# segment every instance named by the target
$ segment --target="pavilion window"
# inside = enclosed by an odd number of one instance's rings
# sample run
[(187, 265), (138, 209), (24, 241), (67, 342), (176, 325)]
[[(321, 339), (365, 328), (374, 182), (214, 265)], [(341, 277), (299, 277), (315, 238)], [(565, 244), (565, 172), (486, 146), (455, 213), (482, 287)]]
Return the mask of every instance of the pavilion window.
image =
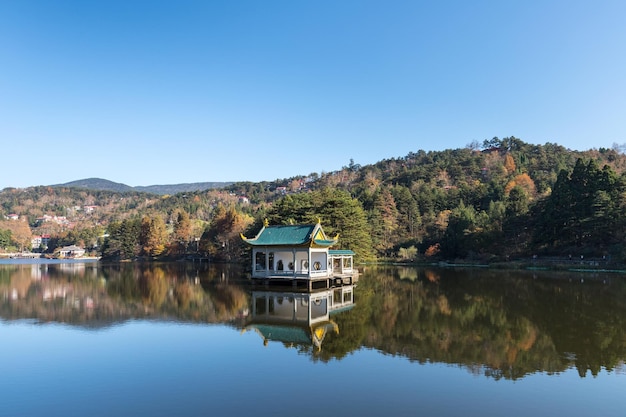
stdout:
[(341, 259), (339, 258), (333, 258), (333, 269), (340, 270), (341, 270)]
[(343, 258), (343, 268), (347, 269), (351, 269), (352, 267), (352, 258), (348, 257), (344, 257), (346, 258)]
[(266, 263), (265, 256), (265, 252), (261, 251), (255, 253), (255, 269), (258, 270), (265, 270)]

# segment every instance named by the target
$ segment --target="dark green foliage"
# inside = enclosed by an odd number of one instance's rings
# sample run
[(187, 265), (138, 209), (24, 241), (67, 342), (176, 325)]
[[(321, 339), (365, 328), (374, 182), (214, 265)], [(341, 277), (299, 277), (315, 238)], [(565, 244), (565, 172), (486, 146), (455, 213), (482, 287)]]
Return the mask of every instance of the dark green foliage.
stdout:
[(398, 237), (402, 240), (415, 240), (419, 238), (422, 221), (419, 209), (417, 202), (407, 187), (400, 186), (396, 186), (391, 189), (391, 193), (395, 201), (398, 215)]
[(444, 253), (448, 256), (454, 258), (460, 257), (463, 258), (467, 257), (469, 251), (476, 248), (475, 243), (477, 231), (477, 214), (474, 208), (470, 206), (465, 206), (462, 201), (458, 207), (451, 211), (443, 243)]
[(0, 228), (0, 248), (5, 248), (9, 246), (11, 244), (12, 240), (12, 234), (10, 230), (1, 230)]
[(476, 364), (482, 364), (481, 371), (493, 378), (518, 379), (537, 372), (562, 372), (575, 366), (583, 377), (590, 370), (592, 375), (618, 368), (622, 362), (625, 349), (623, 342), (626, 317), (623, 300), (624, 288), (619, 284), (590, 283), (585, 278), (585, 285), (575, 284), (554, 272), (544, 273), (534, 271), (534, 279), (526, 272), (515, 271), (396, 268), (367, 268), (356, 290), (357, 301), (351, 313), (333, 316), (341, 331), (341, 337), (327, 336), (319, 360), (331, 360), (363, 347), (405, 357), (415, 362), (434, 361), (464, 366), (476, 370)]
[(108, 258), (131, 259), (139, 255), (141, 251), (140, 239), (141, 235), (141, 219), (137, 218), (135, 219), (128, 219), (118, 223), (118, 222), (111, 223), (108, 228), (109, 236), (105, 244), (102, 249), (102, 255)]
[(536, 230), (535, 241), (550, 251), (574, 250), (599, 256), (608, 253), (608, 248), (622, 240), (624, 224), (623, 218), (624, 196), (624, 184), (623, 177), (619, 177), (607, 166), (601, 169), (593, 159), (585, 163), (582, 159), (578, 159), (571, 173), (563, 170), (559, 174), (552, 193), (543, 204)]
[(331, 236), (340, 233), (339, 246), (335, 249), (351, 249), (357, 253), (357, 259), (366, 260), (373, 258), (372, 245), (370, 231), (365, 214), (359, 202), (344, 191), (326, 188), (321, 190), (308, 193), (290, 195), (276, 202), (268, 214), (268, 221), (273, 224), (281, 224), (316, 223), (320, 221), (326, 233)]

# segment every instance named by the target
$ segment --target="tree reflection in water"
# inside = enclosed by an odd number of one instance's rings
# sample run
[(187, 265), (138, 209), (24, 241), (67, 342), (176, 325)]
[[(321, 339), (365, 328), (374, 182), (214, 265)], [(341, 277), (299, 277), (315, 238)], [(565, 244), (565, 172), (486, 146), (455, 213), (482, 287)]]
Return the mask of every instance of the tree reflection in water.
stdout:
[[(358, 325), (353, 318), (345, 324), (337, 318), (343, 337), (355, 327), (363, 326), (354, 337), (354, 345), (372, 348), (420, 362), (439, 362), (457, 364), (492, 377), (516, 379), (537, 371), (553, 373), (575, 366), (582, 377), (589, 371), (595, 376), (603, 368), (609, 370), (622, 367), (626, 352), (626, 282), (623, 277), (607, 274), (484, 270), (480, 269), (412, 269), (394, 268), (368, 268), (359, 280), (358, 301), (353, 314), (360, 317)], [(341, 342), (335, 351), (331, 338), (325, 345), (325, 354), (344, 355), (347, 348)]]
[[(285, 343), (316, 361), (339, 360), (358, 349), (369, 348), (422, 363), (433, 362), (461, 365), (471, 372), (494, 378), (517, 379), (536, 372), (557, 373), (575, 366), (581, 376), (596, 375), (602, 370), (621, 370), (626, 353), (626, 279), (617, 274), (547, 272), (395, 267), (366, 267), (354, 289), (353, 308), (336, 312), (323, 320), (323, 334), (309, 323), (310, 337)], [(202, 323), (225, 323), (242, 330), (252, 322), (252, 289), (240, 267), (182, 263), (162, 264), (127, 264), (110, 265), (86, 264), (56, 265), (0, 265), (0, 318), (8, 320), (29, 318), (45, 322), (54, 321), (94, 328), (106, 327), (125, 320), (147, 318)], [(331, 307), (333, 298), (331, 293), (324, 302)]]

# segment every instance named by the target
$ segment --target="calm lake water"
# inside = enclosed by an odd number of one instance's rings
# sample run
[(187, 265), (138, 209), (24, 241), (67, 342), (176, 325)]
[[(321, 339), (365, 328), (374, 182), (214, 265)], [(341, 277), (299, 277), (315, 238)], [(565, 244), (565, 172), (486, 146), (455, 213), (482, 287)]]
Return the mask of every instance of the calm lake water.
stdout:
[(556, 416), (625, 416), (626, 403), (626, 277), (618, 274), (436, 269), (393, 267), (364, 269), (357, 285), (306, 294), (250, 285), (239, 267), (185, 264), (154, 265), (81, 263), (0, 264), (0, 416), (211, 416), (215, 415), (294, 416)]

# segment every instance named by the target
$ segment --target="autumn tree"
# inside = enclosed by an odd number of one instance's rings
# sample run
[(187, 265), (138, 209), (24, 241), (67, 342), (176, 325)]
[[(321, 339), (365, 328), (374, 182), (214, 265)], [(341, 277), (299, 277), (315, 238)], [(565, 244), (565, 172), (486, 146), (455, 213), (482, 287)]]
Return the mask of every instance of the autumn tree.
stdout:
[(203, 234), (200, 241), (201, 248), (213, 257), (219, 260), (226, 261), (237, 259), (241, 257), (244, 245), (239, 235), (244, 232), (248, 225), (252, 223), (253, 218), (246, 214), (239, 212), (233, 204), (228, 207), (219, 204), (215, 210), (213, 219)]
[(151, 216), (145, 215), (141, 221), (141, 229), (140, 242), (142, 246), (142, 254), (154, 257), (161, 255), (165, 250), (168, 239), (168, 235), (166, 225), (162, 217), (158, 215)]
[(504, 163), (504, 167), (507, 173), (507, 174), (511, 174), (515, 172), (516, 168), (516, 165), (514, 160), (511, 154), (507, 153), (505, 156)]
[(524, 173), (517, 175), (506, 184), (504, 191), (507, 196), (514, 187), (520, 187), (526, 194), (527, 198), (531, 199), (535, 196), (536, 188), (534, 182), (527, 173)]
[(27, 221), (24, 219), (17, 220), (12, 220), (4, 221), (0, 222), (0, 229), (2, 229), (10, 231), (11, 240), (20, 251), (22, 251), (27, 248), (30, 248), (32, 237), (32, 233)]
[(172, 248), (177, 252), (185, 252), (192, 237), (192, 223), (189, 214), (183, 208), (176, 211), (174, 218), (173, 225)]

